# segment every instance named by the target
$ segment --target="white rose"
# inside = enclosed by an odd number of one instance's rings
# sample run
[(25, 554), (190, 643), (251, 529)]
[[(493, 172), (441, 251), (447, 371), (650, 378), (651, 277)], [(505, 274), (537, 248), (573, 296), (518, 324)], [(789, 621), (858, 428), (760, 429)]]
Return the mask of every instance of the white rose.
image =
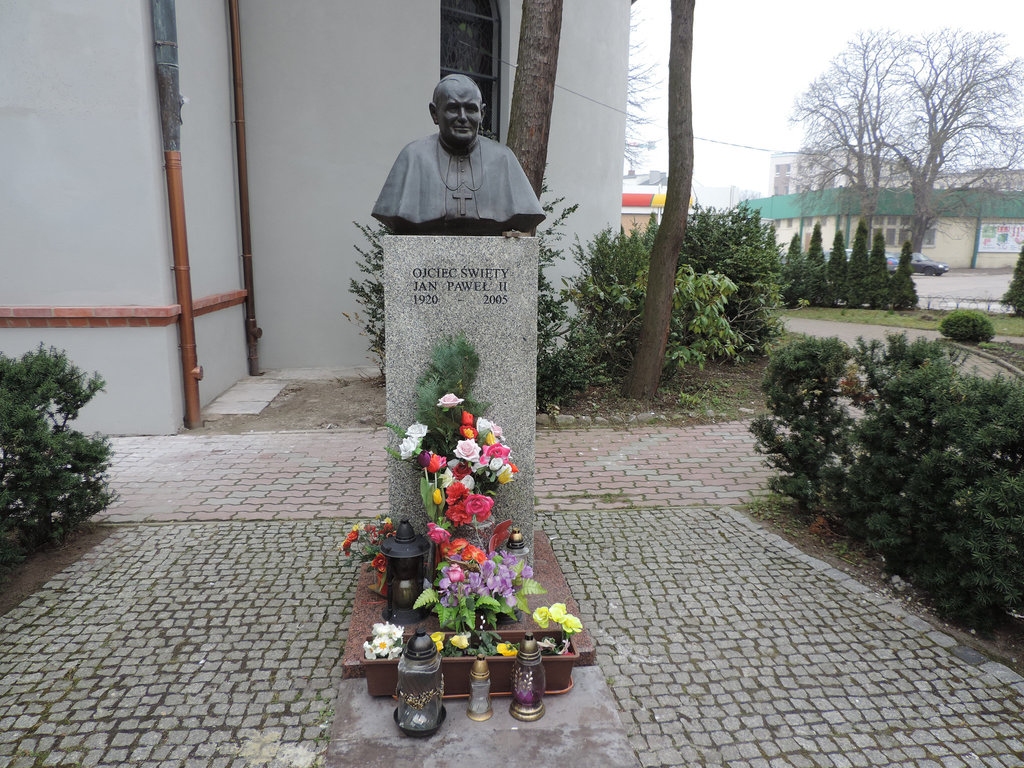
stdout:
[(500, 471), (505, 464), (503, 460), (499, 457), (495, 457), (490, 460), (488, 465), (489, 469), (495, 472)]
[(469, 491), (474, 490), (475, 486), (475, 481), (472, 475), (467, 475), (460, 481), (463, 486)]
[(426, 425), (416, 422), (409, 426), (406, 432), (406, 437), (413, 437), (419, 439), (423, 438), (427, 433), (428, 429)]
[(421, 438), (411, 437), (405, 438), (401, 443), (399, 449), (401, 458), (404, 460), (410, 459), (414, 455), (418, 455)]
[(478, 417), (476, 427), (480, 435), (485, 435), (493, 428), (493, 423), (487, 419), (482, 417)]

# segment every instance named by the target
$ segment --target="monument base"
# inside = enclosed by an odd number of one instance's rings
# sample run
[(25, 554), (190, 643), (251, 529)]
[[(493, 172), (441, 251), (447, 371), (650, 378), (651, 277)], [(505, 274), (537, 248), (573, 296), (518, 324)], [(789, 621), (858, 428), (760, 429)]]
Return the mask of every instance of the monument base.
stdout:
[[(369, 572), (364, 570), (356, 586), (342, 666), (342, 678), (347, 679), (365, 677), (363, 642), (370, 638), (373, 624), (382, 621), (381, 613), (387, 601), (369, 588), (373, 578)], [(534, 578), (548, 590), (546, 594), (529, 596), (528, 600), (531, 613), (538, 606), (547, 606), (559, 602), (565, 603), (570, 614), (579, 615), (578, 605), (572, 595), (546, 535), (538, 530), (534, 539)], [(573, 643), (578, 654), (577, 666), (588, 666), (596, 664), (596, 649), (593, 639), (584, 626), (584, 631), (573, 635)], [(532, 631), (538, 627), (527, 614), (521, 621), (501, 626), (502, 630)], [(436, 616), (431, 613), (427, 619), (406, 629), (424, 628), (429, 634), (440, 629)]]

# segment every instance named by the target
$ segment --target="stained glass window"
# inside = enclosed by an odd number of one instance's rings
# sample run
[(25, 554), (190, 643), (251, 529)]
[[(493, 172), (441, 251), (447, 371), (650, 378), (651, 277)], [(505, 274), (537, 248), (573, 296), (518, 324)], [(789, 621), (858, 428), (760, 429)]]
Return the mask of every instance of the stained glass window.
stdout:
[(440, 77), (452, 74), (464, 74), (472, 78), (480, 88), (486, 108), (480, 132), (493, 138), (498, 139), (500, 95), (500, 22), (495, 1), (491, 0), (441, 0)]

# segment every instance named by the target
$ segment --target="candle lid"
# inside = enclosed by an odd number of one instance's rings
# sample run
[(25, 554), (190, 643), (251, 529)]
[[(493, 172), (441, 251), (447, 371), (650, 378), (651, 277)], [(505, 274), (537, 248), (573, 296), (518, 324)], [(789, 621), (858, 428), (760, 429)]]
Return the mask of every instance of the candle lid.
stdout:
[(482, 654), (478, 654), (472, 666), (471, 672), (471, 676), (473, 679), (482, 680), (489, 679), (489, 668), (485, 656)]

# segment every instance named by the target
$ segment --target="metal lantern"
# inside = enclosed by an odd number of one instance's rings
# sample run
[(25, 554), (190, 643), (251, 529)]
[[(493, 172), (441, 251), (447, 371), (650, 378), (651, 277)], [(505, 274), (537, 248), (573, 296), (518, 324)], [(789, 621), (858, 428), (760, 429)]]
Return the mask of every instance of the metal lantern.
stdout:
[(493, 713), (490, 697), (490, 678), (488, 665), (484, 654), (478, 654), (470, 672), (470, 692), (467, 707), (467, 716), (471, 719), (477, 721), (484, 721), (490, 718)]
[(543, 716), (545, 709), (543, 698), (546, 685), (545, 672), (542, 662), (540, 648), (532, 633), (527, 633), (519, 647), (511, 675), (512, 697), (509, 710), (511, 716), (519, 720), (528, 721), (538, 720)]
[(431, 736), (439, 729), (447, 715), (443, 703), (443, 678), (441, 668), (441, 659), (434, 642), (423, 629), (419, 629), (406, 645), (398, 664), (398, 678), (396, 691), (398, 705), (393, 716), (400, 730), (407, 735), (417, 737)]
[(413, 607), (423, 590), (425, 575), (425, 555), (431, 550), (425, 537), (416, 535), (408, 520), (401, 520), (394, 536), (386, 538), (379, 549), (386, 559), (387, 605), (383, 612), (384, 620), (401, 625), (416, 624), (425, 617), (424, 611)]
[(518, 528), (513, 528), (506, 543), (505, 548), (509, 553), (521, 560), (528, 560), (529, 554), (529, 549), (527, 546), (526, 539)]

